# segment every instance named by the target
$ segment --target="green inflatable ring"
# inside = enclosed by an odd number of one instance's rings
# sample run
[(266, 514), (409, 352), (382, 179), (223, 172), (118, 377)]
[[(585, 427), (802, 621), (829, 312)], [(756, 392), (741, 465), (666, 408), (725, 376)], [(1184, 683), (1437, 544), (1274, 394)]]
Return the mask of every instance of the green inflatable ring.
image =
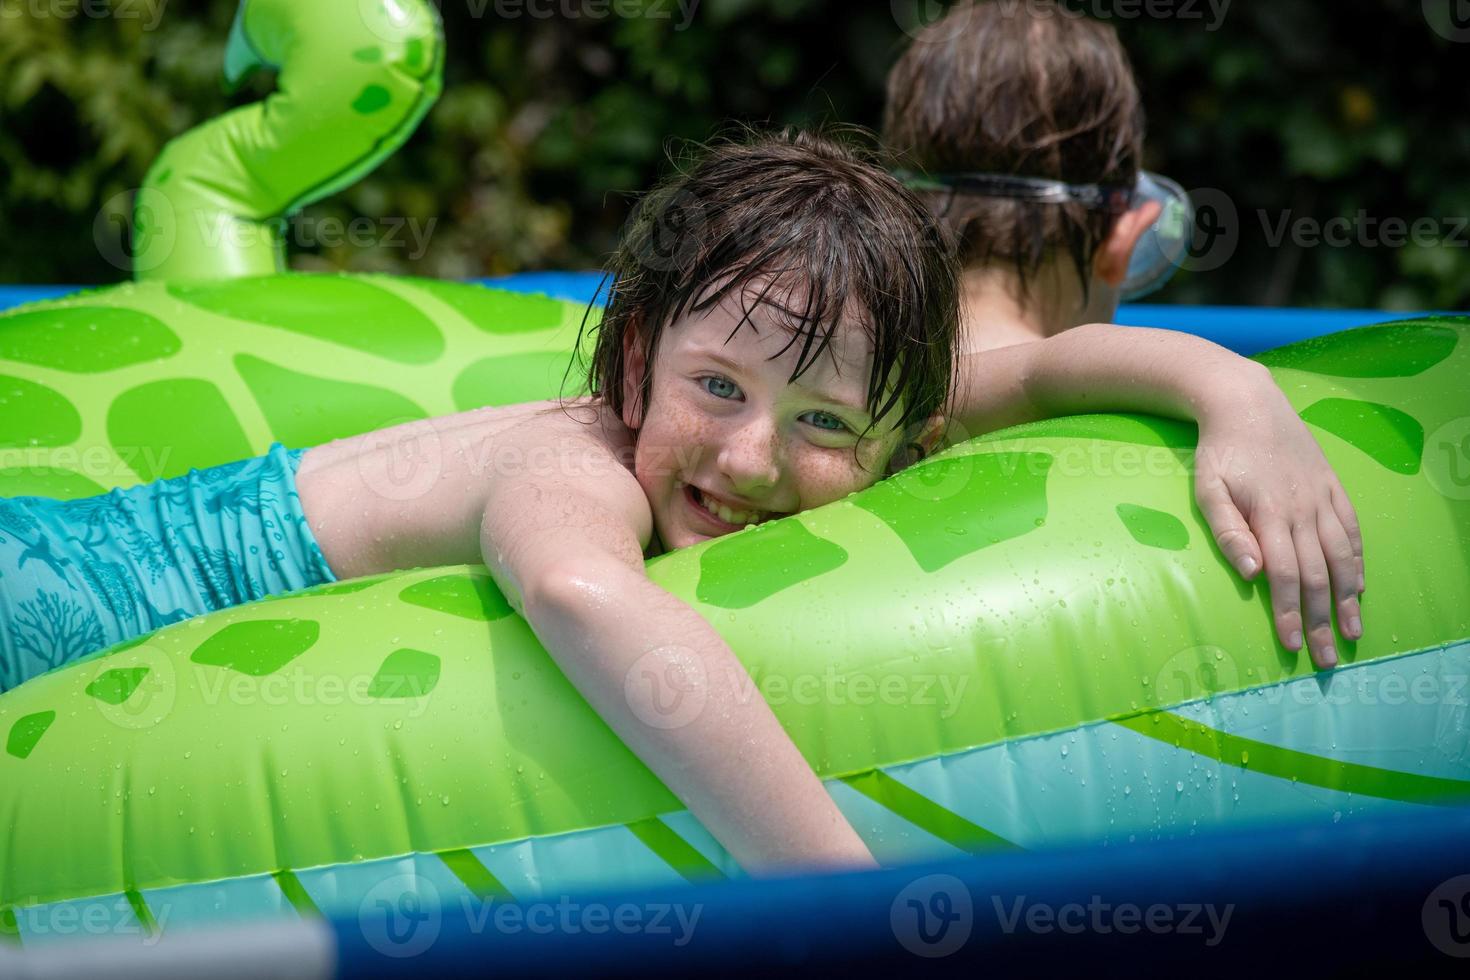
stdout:
[[(1188, 469), (1193, 427), (1135, 415), (1056, 419), (977, 438), (845, 500), (652, 561), (649, 576), (699, 609), (727, 640), (860, 833), (884, 862), (1082, 839), (1107, 843), (1187, 834), (1199, 827), (1308, 816), (1326, 820), (1464, 801), (1470, 791), (1464, 678), (1470, 671), (1469, 489), (1452, 452), (1466, 433), (1470, 322), (1444, 318), (1362, 328), (1263, 354), (1357, 502), (1371, 559), (1365, 639), (1342, 645), (1343, 668), (1322, 676), (1274, 642), (1264, 587), (1242, 584), (1218, 554), (1193, 503)], [(730, 859), (578, 697), (479, 568), (404, 571), (214, 613), (41, 676), (0, 697), (0, 817), (11, 830), (0, 863), (0, 907), (21, 937), (39, 938), (61, 904), (79, 902), (149, 928), (266, 913), (350, 913), (408, 889), (420, 902), (555, 893), (571, 888), (736, 874)], [(68, 406), (77, 423), (48, 449), (73, 453), (29, 478), (66, 486), (77, 449), (121, 462), (123, 443), (167, 464), (120, 473), (124, 482), (206, 463), (227, 435), (235, 454), (364, 429), (415, 409), (438, 413), (506, 386), (514, 400), (557, 393), (579, 311), (550, 300), (422, 281), (289, 276), (195, 288), (129, 285), (0, 315), (3, 371)], [(173, 443), (168, 426), (127, 428), (116, 406), (135, 391), (186, 391), (189, 383), (213, 385), (234, 413), (198, 419), (189, 443)], [(394, 316), (366, 342), (355, 307), (328, 315), (353, 290), (401, 298), (436, 329)], [(257, 342), (286, 365), (313, 365), (317, 379), (262, 388)], [(138, 314), (154, 323), (149, 357), (117, 356), (140, 338)], [(280, 322), (278, 303), (315, 310), (310, 329)], [(383, 396), (340, 396), (371, 376)], [(113, 350), (113, 367), (87, 359)]]

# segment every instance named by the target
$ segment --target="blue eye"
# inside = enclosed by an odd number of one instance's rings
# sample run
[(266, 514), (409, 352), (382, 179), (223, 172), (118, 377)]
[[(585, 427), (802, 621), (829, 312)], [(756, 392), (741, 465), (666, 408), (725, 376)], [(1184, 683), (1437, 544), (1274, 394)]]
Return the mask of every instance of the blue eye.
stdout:
[(726, 399), (735, 393), (735, 388), (734, 383), (725, 378), (714, 376), (707, 376), (699, 379), (701, 383), (708, 382), (714, 382), (728, 386), (729, 390), (729, 394), (721, 395), (709, 390), (707, 385), (706, 389), (711, 394), (719, 398)]
[(816, 427), (824, 431), (833, 432), (839, 432), (848, 431), (848, 426), (841, 419), (830, 413), (818, 411), (812, 414), (830, 420), (834, 425), (830, 427), (818, 424)]
[[(703, 386), (707, 393), (722, 400), (730, 400), (739, 390), (737, 385), (729, 379), (716, 375), (698, 377), (697, 382)], [(825, 421), (811, 423), (819, 430), (826, 433), (839, 434), (852, 432), (851, 428), (839, 417), (829, 412), (819, 410), (808, 414)], [(718, 389), (712, 389), (710, 383), (721, 386), (725, 389), (724, 394)]]

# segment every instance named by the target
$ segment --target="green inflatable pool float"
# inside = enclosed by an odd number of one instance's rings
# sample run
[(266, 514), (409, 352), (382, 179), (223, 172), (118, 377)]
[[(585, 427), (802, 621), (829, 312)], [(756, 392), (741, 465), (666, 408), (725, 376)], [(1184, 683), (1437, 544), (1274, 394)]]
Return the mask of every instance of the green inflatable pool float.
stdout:
[[(1242, 583), (1217, 552), (1191, 494), (1192, 426), (1140, 416), (1086, 416), (1026, 425), (969, 441), (845, 500), (660, 557), (648, 575), (700, 611), (726, 639), (854, 826), (884, 863), (1084, 840), (1109, 845), (1293, 818), (1322, 822), (1463, 803), (1469, 798), (1470, 543), (1470, 320), (1438, 318), (1362, 328), (1262, 354), (1356, 501), (1370, 561), (1364, 639), (1340, 644), (1342, 667), (1324, 675), (1275, 642), (1264, 585)], [(267, 600), (180, 623), (36, 678), (0, 698), (0, 934), (32, 945), (76, 935), (56, 925), (88, 915), (99, 933), (147, 938), (162, 929), (272, 915), (360, 914), (367, 929), (384, 902), (458, 908), (467, 901), (738, 875), (731, 859), (576, 694), (479, 567), (411, 570)], [(83, 495), (258, 453), (275, 439), (297, 447), (411, 418), (558, 394), (583, 311), (574, 305), (459, 284), (399, 278), (268, 274), (222, 281), (171, 278), (115, 287), (0, 314), (0, 494)], [(669, 726), (699, 707), (697, 686), (663, 704)]]
[[(1274, 642), (1264, 587), (1241, 583), (1217, 552), (1191, 498), (1191, 426), (1139, 416), (1087, 416), (1027, 425), (970, 441), (848, 499), (654, 560), (649, 576), (697, 608), (723, 634), (858, 831), (885, 862), (1083, 839), (1107, 843), (1190, 833), (1199, 827), (1313, 816), (1327, 823), (1365, 813), (1463, 802), (1470, 791), (1465, 679), (1470, 673), (1470, 480), (1454, 468), (1467, 427), (1470, 322), (1449, 318), (1367, 327), (1263, 354), (1357, 502), (1371, 559), (1365, 639), (1342, 645), (1343, 667), (1322, 676)], [(40, 940), (59, 903), (79, 902), (149, 928), (272, 912), (355, 912), (390, 893), (447, 903), (467, 894), (527, 897), (583, 887), (737, 874), (727, 855), (585, 705), (479, 568), (404, 571), (214, 613), (52, 672), (0, 697), (0, 817), (11, 830), (0, 865), (0, 904), (19, 933)], [(69, 412), (41, 477), (59, 489), (101, 476), (67, 469), (90, 448), (128, 468), (119, 484), (210, 462), (222, 442), (233, 456), (367, 428), (402, 416), (461, 408), (505, 385), (520, 398), (556, 394), (579, 310), (552, 301), (439, 282), (286, 276), (212, 286), (211, 303), (162, 286), (128, 286), (0, 315), (5, 370)], [(323, 311), (354, 290), (396, 298), (423, 317), (344, 342), (355, 316)], [(105, 369), (82, 352), (128, 345), (136, 330), (86, 329), (149, 312), (165, 352)], [(189, 406), (129, 418), (125, 406), (192, 387), (215, 391), (215, 415)], [(313, 333), (271, 321), (271, 296), (304, 300), (319, 289)], [(42, 336), (97, 336), (65, 363)], [(193, 419), (188, 441), (174, 443), (178, 417)]]

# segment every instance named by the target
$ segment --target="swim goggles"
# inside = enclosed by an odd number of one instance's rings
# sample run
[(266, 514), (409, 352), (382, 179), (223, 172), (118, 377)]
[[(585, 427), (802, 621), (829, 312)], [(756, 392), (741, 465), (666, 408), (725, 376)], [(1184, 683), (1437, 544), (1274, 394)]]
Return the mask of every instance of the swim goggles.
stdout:
[(1194, 227), (1194, 207), (1187, 193), (1173, 179), (1141, 170), (1134, 185), (1108, 184), (1074, 184), (1052, 179), (1012, 175), (975, 173), (927, 174), (901, 170), (894, 173), (910, 190), (1002, 198), (1033, 203), (1078, 203), (1091, 210), (1100, 211), (1115, 217), (1154, 200), (1163, 206), (1160, 215), (1136, 243), (1120, 293), (1125, 300), (1136, 300), (1157, 290), (1168, 281), (1185, 258), (1192, 239)]

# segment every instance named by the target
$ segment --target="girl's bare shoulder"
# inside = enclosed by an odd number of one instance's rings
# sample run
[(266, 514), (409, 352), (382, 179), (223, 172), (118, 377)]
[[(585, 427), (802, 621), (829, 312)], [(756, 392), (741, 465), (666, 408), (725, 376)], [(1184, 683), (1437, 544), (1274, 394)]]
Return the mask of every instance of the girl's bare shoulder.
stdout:
[(489, 407), (380, 429), (310, 449), (301, 461), (296, 481), (302, 502), (327, 558), (339, 576), (396, 568), (475, 561), (478, 554), (478, 528), (485, 505), (494, 496), (518, 485), (590, 494), (624, 514), (641, 530), (648, 504), (632, 471), (634, 435), (599, 403), (586, 398)]

